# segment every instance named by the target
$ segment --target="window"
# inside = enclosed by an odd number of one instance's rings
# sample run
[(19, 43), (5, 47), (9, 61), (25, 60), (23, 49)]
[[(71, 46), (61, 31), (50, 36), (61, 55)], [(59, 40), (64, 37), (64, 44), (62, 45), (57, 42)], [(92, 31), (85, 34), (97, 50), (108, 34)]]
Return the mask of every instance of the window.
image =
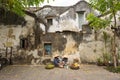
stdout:
[(78, 24), (80, 29), (82, 29), (82, 26), (85, 22), (85, 18), (84, 11), (79, 11), (81, 12), (77, 12), (78, 16)]
[(25, 49), (28, 47), (27, 39), (26, 38), (22, 38), (21, 40), (20, 38), (20, 48)]
[(52, 25), (53, 25), (53, 20), (51, 19), (47, 19), (47, 22), (49, 26)]

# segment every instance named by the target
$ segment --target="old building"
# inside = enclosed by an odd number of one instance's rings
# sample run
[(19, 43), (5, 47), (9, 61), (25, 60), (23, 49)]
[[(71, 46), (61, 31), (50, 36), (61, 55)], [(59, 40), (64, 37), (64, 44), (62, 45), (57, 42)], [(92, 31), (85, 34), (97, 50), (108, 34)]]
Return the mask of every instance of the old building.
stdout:
[[(13, 24), (5, 25), (1, 23), (0, 28), (0, 45), (1, 52), (5, 54), (7, 53), (7, 57), (9, 58), (10, 52), (10, 47), (13, 47), (13, 53), (12, 57), (14, 61), (14, 63), (24, 63), (35, 64), (39, 64), (45, 59), (51, 59), (55, 56), (58, 55), (62, 56), (66, 56), (70, 59), (68, 60), (71, 61), (75, 58), (77, 58), (83, 62), (96, 62), (97, 58), (101, 56), (102, 55), (101, 52), (103, 46), (103, 42), (94, 40), (94, 34), (91, 29), (88, 25), (84, 25), (88, 23), (86, 19), (88, 13), (93, 12), (93, 11), (90, 6), (86, 1), (82, 0), (80, 1), (74, 5), (65, 7), (55, 6), (51, 6), (47, 5), (42, 7), (42, 8), (35, 10), (33, 9), (35, 8), (29, 8), (28, 10), (33, 12), (45, 22), (49, 27), (47, 27), (43, 24), (36, 21), (35, 20), (33, 17), (26, 15), (22, 21), (18, 24)], [(16, 20), (12, 21), (15, 22), (15, 21)], [(95, 47), (99, 46), (98, 47), (98, 48)]]
[[(35, 12), (38, 16), (42, 16), (42, 18), (46, 21), (49, 26), (49, 28), (47, 32), (50, 34), (48, 35), (52, 34), (56, 34), (56, 35), (58, 34), (63, 36), (64, 39), (66, 36), (66, 39), (68, 39), (67, 36), (65, 35), (66, 33), (69, 34), (69, 36), (69, 37), (73, 38), (73, 39), (70, 39), (73, 41), (75, 36), (71, 36), (73, 37), (70, 36), (72, 34), (74, 35), (75, 34), (76, 36), (77, 38), (75, 39), (78, 39), (79, 44), (77, 42), (77, 45), (79, 45), (82, 39), (83, 35), (82, 37), (82, 25), (86, 24), (87, 22), (86, 18), (87, 14), (91, 12), (92, 11), (88, 3), (83, 0), (72, 6), (67, 7), (51, 6), (48, 5), (41, 8)], [(44, 39), (43, 42), (43, 44), (47, 42), (51, 43), (49, 42), (52, 42), (46, 39)], [(44, 27), (41, 23), (40, 26), (41, 27), (44, 32), (45, 30), (45, 25)], [(77, 37), (76, 33), (77, 34), (80, 36)], [(69, 41), (66, 42), (68, 42), (71, 41), (70, 40), (69, 38)], [(73, 46), (76, 44), (75, 42)], [(47, 35), (49, 34), (44, 34)], [(48, 39), (50, 39), (49, 37)], [(42, 37), (41, 38), (42, 40)]]
[[(43, 51), (43, 56), (49, 55), (53, 55), (53, 56), (57, 54), (62, 55), (62, 56), (67, 55), (78, 54), (79, 56), (76, 58), (80, 57), (79, 47), (79, 46), (83, 39), (82, 26), (87, 23), (87, 22), (86, 18), (88, 13), (92, 12), (92, 10), (89, 5), (88, 3), (83, 0), (80, 1), (74, 5), (67, 7), (51, 6), (47, 5), (35, 11), (36, 15), (40, 16), (46, 21), (49, 26), (49, 28), (47, 30), (48, 33), (44, 34), (45, 32), (45, 26), (41, 24), (40, 25), (40, 26), (42, 29), (44, 31), (42, 36), (41, 37), (41, 43), (40, 47), (44, 48)], [(89, 32), (91, 32), (90, 30), (89, 28)]]

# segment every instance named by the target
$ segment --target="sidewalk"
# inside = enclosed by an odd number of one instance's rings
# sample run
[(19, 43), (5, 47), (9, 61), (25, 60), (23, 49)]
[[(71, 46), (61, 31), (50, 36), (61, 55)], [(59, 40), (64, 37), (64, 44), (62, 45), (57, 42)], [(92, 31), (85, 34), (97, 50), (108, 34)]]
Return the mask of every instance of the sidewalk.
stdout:
[(11, 66), (8, 66), (4, 68), (0, 71), (0, 80), (120, 80), (120, 74), (114, 73), (112, 73), (106, 70), (102, 67), (99, 67), (95, 65), (81, 65), (81, 68), (78, 70), (74, 70), (62, 68), (55, 68), (51, 70), (46, 70), (43, 65), (41, 66), (24, 65), (23, 65), (15, 65)]

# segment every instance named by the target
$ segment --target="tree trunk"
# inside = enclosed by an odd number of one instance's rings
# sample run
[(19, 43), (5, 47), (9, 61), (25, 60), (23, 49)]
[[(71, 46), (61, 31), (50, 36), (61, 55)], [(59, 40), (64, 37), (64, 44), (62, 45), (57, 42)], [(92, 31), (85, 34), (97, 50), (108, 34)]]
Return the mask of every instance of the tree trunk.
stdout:
[(113, 51), (113, 56), (114, 68), (118, 67), (117, 66), (117, 57), (116, 50), (116, 46), (115, 42), (116, 40), (115, 36), (115, 32), (114, 30), (113, 41), (112, 47), (113, 45), (112, 49), (113, 47), (112, 51), (113, 49), (112, 53)]
[[(113, 51), (113, 56), (114, 68), (117, 68), (117, 59), (116, 46), (116, 34), (114, 29), (113, 33), (114, 34), (113, 37), (113, 50), (112, 53)], [(114, 9), (113, 8), (113, 13), (114, 23), (114, 27), (115, 29), (116, 28), (116, 18)]]

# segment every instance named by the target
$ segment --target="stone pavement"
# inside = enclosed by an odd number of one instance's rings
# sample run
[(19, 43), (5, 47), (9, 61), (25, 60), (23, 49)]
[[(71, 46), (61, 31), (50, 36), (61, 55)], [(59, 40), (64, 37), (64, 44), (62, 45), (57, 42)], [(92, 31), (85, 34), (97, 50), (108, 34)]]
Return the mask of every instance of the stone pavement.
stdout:
[(112, 73), (106, 70), (102, 67), (99, 67), (95, 65), (83, 65), (82, 64), (81, 69), (77, 70), (74, 70), (62, 68), (55, 68), (51, 70), (47, 70), (43, 67), (45, 66), (40, 66), (24, 65), (11, 65), (13, 66), (8, 66), (4, 68), (1, 70), (0, 71), (0, 80), (120, 80), (120, 74), (114, 73)]

